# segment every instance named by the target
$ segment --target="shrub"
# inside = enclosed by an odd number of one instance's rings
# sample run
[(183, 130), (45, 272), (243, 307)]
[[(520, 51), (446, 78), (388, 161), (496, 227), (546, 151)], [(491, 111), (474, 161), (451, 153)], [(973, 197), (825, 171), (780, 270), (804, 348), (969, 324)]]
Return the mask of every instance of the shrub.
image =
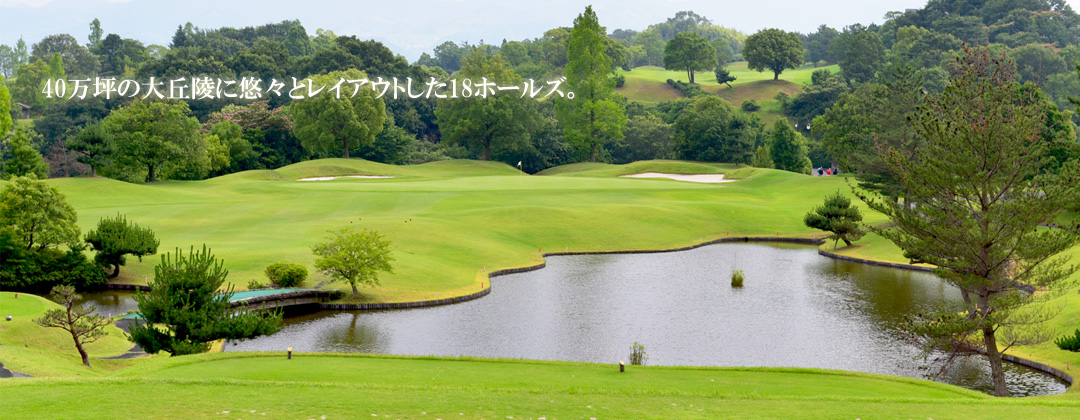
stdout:
[(761, 107), (757, 104), (755, 100), (745, 100), (741, 105), (741, 110), (748, 112), (754, 112), (759, 111)]
[(308, 274), (306, 268), (302, 265), (291, 263), (276, 263), (266, 267), (265, 274), (272, 283), (282, 287), (295, 287), (303, 284)]
[(691, 84), (680, 81), (676, 81), (672, 79), (667, 79), (667, 83), (681, 92), (688, 98), (692, 98), (703, 95), (709, 94), (699, 86), (695, 84)]
[(629, 356), (629, 361), (631, 365), (637, 365), (639, 366), (644, 365), (648, 358), (647, 354), (644, 349), (644, 346), (636, 341), (635, 341), (631, 347), (631, 352)]
[(249, 290), (260, 289), (266, 286), (265, 285), (261, 283), (260, 283), (256, 280), (250, 280), (248, 284), (247, 283), (247, 287)]
[(614, 77), (615, 82), (615, 86), (616, 88), (620, 88), (624, 86), (625, 84), (625, 76), (620, 74)]
[(1076, 329), (1075, 335), (1071, 336), (1066, 335), (1059, 338), (1055, 340), (1055, 344), (1061, 349), (1076, 352), (1080, 352), (1080, 329)]
[(743, 270), (737, 269), (733, 271), (731, 278), (731, 286), (734, 287), (739, 288), (743, 287), (744, 278), (745, 276)]

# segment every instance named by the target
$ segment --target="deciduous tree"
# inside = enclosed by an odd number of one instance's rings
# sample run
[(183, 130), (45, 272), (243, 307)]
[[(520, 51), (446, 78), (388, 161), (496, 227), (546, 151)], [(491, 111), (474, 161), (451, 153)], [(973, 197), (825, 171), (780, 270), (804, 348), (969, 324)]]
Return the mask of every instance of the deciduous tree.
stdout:
[(10, 226), (21, 240), (21, 244), (24, 249), (41, 249), (61, 245), (75, 245), (79, 240), (79, 229), (76, 224), (77, 218), (75, 211), (66, 201), (64, 195), (55, 187), (51, 186), (31, 175), (30, 177), (17, 177), (10, 180), (0, 191), (0, 226)]
[(808, 148), (802, 135), (796, 132), (786, 120), (780, 119), (774, 123), (769, 133), (769, 149), (775, 168), (800, 173), (809, 173), (811, 163), (807, 156)]
[(13, 123), (10, 113), (12, 102), (10, 94), (5, 82), (4, 77), (1, 73), (0, 76), (0, 140), (6, 137)]
[[(535, 100), (511, 95), (489, 94), (485, 97), (451, 98), (440, 100), (436, 112), (444, 141), (465, 145), (480, 151), (482, 160), (490, 160), (494, 149), (521, 148), (531, 146), (530, 137), (538, 124)], [(519, 85), (521, 80), (513, 71), (506, 67), (500, 55), (491, 53), (485, 48), (474, 49), (463, 61), (461, 70), (458, 74), (463, 78), (475, 81), (485, 78), (502, 86)]]
[(141, 167), (147, 170), (145, 182), (156, 182), (159, 172), (166, 163), (176, 161), (192, 161), (205, 158), (205, 145), (199, 132), (201, 127), (197, 119), (189, 116), (189, 108), (185, 102), (165, 102), (136, 100), (129, 105), (114, 111), (102, 121), (102, 129), (109, 140), (116, 162), (133, 169)]
[(885, 48), (876, 32), (869, 30), (865, 30), (854, 35), (848, 43), (846, 52), (840, 64), (844, 76), (851, 80), (861, 83), (871, 80), (879, 69), (885, 64), (886, 56)]
[[(290, 107), (290, 113), (294, 121), (294, 133), (305, 149), (316, 155), (329, 156), (331, 151), (340, 148), (342, 157), (350, 158), (350, 150), (371, 146), (375, 137), (382, 129), (386, 115), (384, 103), (371, 88), (356, 87), (346, 82), (340, 88), (340, 98), (335, 94), (328, 92), (304, 100), (294, 101)], [(318, 86), (333, 86), (340, 80), (359, 80), (367, 78), (366, 74), (354, 69), (346, 71), (339, 71), (311, 77), (311, 82)]]
[(714, 95), (707, 95), (695, 100), (692, 105), (681, 112), (673, 124), (674, 149), (679, 158), (689, 160), (748, 164), (752, 162), (755, 145), (761, 132), (761, 124), (757, 118), (737, 110), (726, 101)]
[(747, 38), (742, 53), (747, 62), (750, 69), (760, 71), (769, 70), (774, 73), (774, 81), (786, 69), (795, 68), (803, 64), (804, 55), (802, 43), (796, 34), (787, 32), (777, 29), (765, 29)]
[(331, 231), (325, 242), (318, 243), (312, 246), (313, 253), (318, 257), (315, 262), (315, 267), (335, 279), (348, 282), (352, 289), (354, 295), (360, 294), (357, 285), (375, 286), (379, 284), (378, 275), (380, 271), (392, 273), (392, 267), (391, 263), (394, 259), (390, 250), (391, 243), (380, 234), (372, 230), (364, 229), (359, 232), (354, 232), (346, 228), (338, 231)]
[(717, 65), (716, 50), (705, 37), (693, 32), (683, 32), (678, 34), (666, 44), (664, 51), (664, 69), (686, 71), (689, 83), (695, 83), (695, 72), (713, 70)]

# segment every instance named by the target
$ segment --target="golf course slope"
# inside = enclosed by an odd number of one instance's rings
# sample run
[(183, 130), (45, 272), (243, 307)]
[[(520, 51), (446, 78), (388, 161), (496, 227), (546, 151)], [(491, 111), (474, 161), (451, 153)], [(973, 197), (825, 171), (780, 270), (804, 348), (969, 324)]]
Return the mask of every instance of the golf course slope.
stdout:
[[(48, 180), (65, 194), (77, 212), (82, 232), (92, 229), (100, 218), (120, 214), (157, 232), (161, 253), (207, 245), (230, 271), (228, 281), (241, 290), (252, 280), (266, 282), (263, 269), (274, 262), (294, 262), (310, 268), (309, 286), (335, 287), (349, 292), (351, 288), (313, 270), (312, 245), (324, 239), (328, 230), (369, 228), (379, 232), (392, 242), (394, 273), (381, 275), (379, 286), (361, 288), (361, 294), (347, 297), (346, 302), (404, 302), (469, 295), (489, 286), (488, 271), (539, 264), (542, 251), (581, 251), (671, 249), (730, 235), (810, 236), (815, 233), (802, 225), (802, 215), (819, 203), (826, 194), (847, 188), (842, 179), (731, 165), (669, 161), (646, 161), (627, 165), (579, 164), (553, 168), (538, 175), (526, 175), (503, 163), (472, 161), (447, 161), (396, 167), (352, 158), (308, 161), (273, 170), (249, 171), (202, 181), (167, 181), (148, 184), (133, 184), (102, 178), (68, 178)], [(619, 176), (648, 172), (680, 174), (721, 174), (738, 182), (707, 184), (660, 179), (627, 179)], [(161, 257), (148, 256), (139, 261), (133, 258), (122, 268), (119, 283), (144, 284)], [(343, 177), (325, 181), (303, 182), (297, 180), (315, 177)], [(345, 178), (350, 175), (390, 176), (394, 178)]]

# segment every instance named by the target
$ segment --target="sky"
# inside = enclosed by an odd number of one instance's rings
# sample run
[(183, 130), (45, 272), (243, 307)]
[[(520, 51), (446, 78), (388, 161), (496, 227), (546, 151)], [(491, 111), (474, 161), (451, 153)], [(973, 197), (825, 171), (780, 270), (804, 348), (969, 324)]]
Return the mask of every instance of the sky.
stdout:
[[(617, 29), (642, 30), (651, 24), (663, 21), (682, 10), (692, 10), (717, 24), (751, 34), (761, 29), (773, 27), (806, 33), (823, 23), (838, 29), (853, 23), (882, 23), (885, 12), (923, 7), (927, 0), (821, 0), (814, 2), (803, 0), (724, 1), (659, 0), (581, 1), (434, 0), (393, 1), (275, 0), (245, 1), (206, 0), (167, 1), (155, 0), (0, 0), (0, 44), (13, 45), (21, 36), (29, 45), (50, 34), (69, 33), (83, 43), (87, 42), (90, 21), (100, 19), (105, 34), (116, 33), (125, 38), (135, 38), (147, 44), (168, 45), (177, 27), (189, 21), (200, 28), (243, 27), (299, 18), (310, 35), (318, 28), (330, 29), (339, 35), (354, 35), (361, 39), (376, 39), (412, 61), (444, 41), (499, 44), (504, 40), (518, 40), (540, 37), (546, 30), (561, 26), (572, 26), (573, 19), (589, 4), (593, 5), (602, 25), (610, 31)], [(1066, 0), (1076, 9), (1080, 0)]]

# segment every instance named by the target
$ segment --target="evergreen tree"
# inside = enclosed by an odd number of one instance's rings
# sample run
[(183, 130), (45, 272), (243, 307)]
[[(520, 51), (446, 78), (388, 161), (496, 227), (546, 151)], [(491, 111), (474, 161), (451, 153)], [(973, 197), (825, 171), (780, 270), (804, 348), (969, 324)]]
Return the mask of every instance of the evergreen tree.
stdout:
[(611, 60), (606, 53), (605, 33), (590, 5), (574, 21), (566, 51), (568, 62), (564, 71), (567, 97), (559, 99), (556, 104), (558, 119), (563, 128), (567, 141), (581, 153), (587, 155), (589, 161), (596, 162), (597, 150), (612, 141), (622, 139), (627, 120), (624, 106), (615, 99), (614, 87), (615, 82), (611, 75)]
[(2, 173), (2, 179), (10, 179), (16, 177), (33, 175), (38, 179), (47, 179), (49, 172), (49, 166), (32, 143), (32, 132), (29, 128), (18, 127), (7, 141), (11, 158), (3, 162)]
[(85, 239), (97, 253), (94, 260), (100, 265), (112, 267), (112, 273), (108, 276), (113, 279), (119, 275), (120, 267), (125, 264), (126, 255), (135, 255), (140, 261), (143, 256), (156, 253), (159, 242), (151, 229), (140, 227), (134, 223), (129, 223), (123, 215), (118, 215), (114, 218), (102, 218), (99, 222), (97, 228), (88, 232)]
[(871, 208), (888, 216), (895, 227), (890, 229), (870, 228), (899, 246), (912, 261), (936, 265), (935, 273), (959, 289), (964, 301), (960, 311), (954, 305), (912, 322), (909, 330), (925, 340), (926, 347), (961, 353), (981, 347), (990, 363), (995, 395), (1008, 396), (1001, 353), (1009, 347), (1042, 343), (1053, 338), (1053, 329), (1044, 324), (1061, 310), (1044, 304), (1064, 292), (1077, 268), (1059, 253), (1080, 244), (1080, 233), (1076, 228), (1042, 229), (1039, 224), (1054, 220), (1064, 207), (1080, 200), (1080, 162), (1071, 158), (1056, 171), (1044, 171), (1052, 144), (1041, 139), (1050, 122), (1046, 116), (1053, 107), (1034, 86), (1016, 83), (1012, 63), (982, 48), (965, 50), (956, 60), (956, 71), (942, 94), (927, 99), (910, 118), (917, 134), (925, 140), (917, 151), (917, 161), (903, 151), (891, 150), (886, 161), (906, 192), (903, 202), (856, 192)]
[(735, 81), (736, 77), (731, 75), (729, 70), (724, 66), (718, 66), (714, 72), (716, 79), (717, 83), (725, 84), (730, 88), (732, 88), (730, 82)]
[(804, 224), (808, 227), (833, 233), (829, 238), (834, 240), (834, 250), (841, 239), (847, 246), (851, 246), (853, 241), (857, 241), (864, 233), (860, 225), (862, 216), (858, 208), (851, 206), (851, 201), (838, 191), (833, 195), (828, 196), (823, 205), (806, 214), (804, 218)]
[(46, 312), (44, 316), (33, 321), (43, 327), (59, 328), (69, 333), (80, 356), (84, 365), (90, 367), (88, 353), (83, 346), (109, 334), (103, 329), (110, 324), (111, 320), (95, 313), (97, 307), (80, 305), (76, 303), (83, 297), (77, 294), (74, 287), (66, 285), (60, 285), (53, 288), (51, 293), (53, 300), (62, 305), (63, 309), (53, 309)]
[(280, 330), (282, 315), (278, 312), (268, 314), (231, 309), (230, 300), (233, 294), (232, 285), (220, 291), (225, 282), (228, 272), (204, 245), (201, 251), (193, 248), (186, 255), (177, 248), (174, 258), (170, 253), (162, 255), (161, 263), (155, 266), (155, 278), (150, 284), (151, 292), (138, 292), (135, 297), (142, 322), (131, 324), (129, 338), (149, 353), (168, 352), (173, 356), (206, 352), (210, 347), (210, 342), (222, 339), (235, 340), (251, 338), (260, 335), (271, 334)]
[(187, 46), (189, 41), (186, 33), (182, 25), (178, 25), (178, 27), (172, 38), (169, 48), (174, 49), (183, 47)]
[(112, 150), (109, 142), (101, 128), (100, 122), (96, 121), (92, 121), (80, 130), (78, 134), (66, 142), (67, 149), (79, 153), (78, 161), (91, 166), (92, 176), (96, 177), (98, 169), (108, 164)]
[(93, 51), (96, 50), (100, 43), (104, 34), (99, 19), (95, 18), (90, 24), (90, 32), (88, 38), (89, 41), (88, 46), (92, 52)]

